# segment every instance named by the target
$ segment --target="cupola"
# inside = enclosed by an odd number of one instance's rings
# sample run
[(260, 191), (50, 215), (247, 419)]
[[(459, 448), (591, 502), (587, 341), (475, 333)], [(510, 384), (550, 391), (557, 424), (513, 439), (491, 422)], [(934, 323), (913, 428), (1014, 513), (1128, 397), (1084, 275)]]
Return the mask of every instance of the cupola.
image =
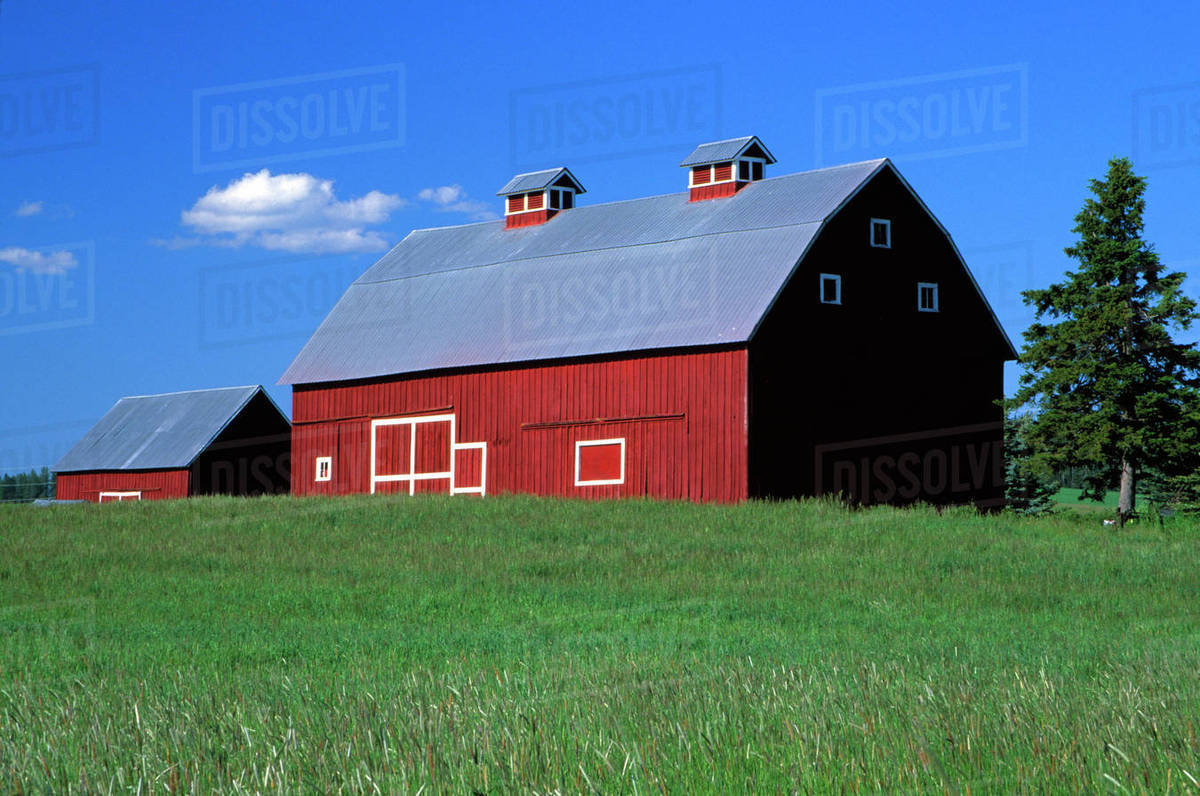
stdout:
[(690, 201), (696, 201), (731, 196), (751, 182), (763, 179), (766, 165), (773, 164), (777, 161), (756, 136), (748, 136), (701, 144), (679, 165), (688, 168), (689, 177)]
[(505, 214), (506, 228), (531, 226), (544, 223), (558, 213), (574, 207), (576, 194), (584, 193), (585, 189), (566, 167), (559, 167), (515, 176), (496, 194), (505, 198)]

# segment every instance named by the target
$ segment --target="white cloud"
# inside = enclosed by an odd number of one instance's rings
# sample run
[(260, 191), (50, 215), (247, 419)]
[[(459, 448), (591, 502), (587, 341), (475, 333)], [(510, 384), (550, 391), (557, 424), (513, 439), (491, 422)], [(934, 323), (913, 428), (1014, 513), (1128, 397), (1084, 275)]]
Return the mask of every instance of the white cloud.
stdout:
[(44, 202), (40, 201), (25, 201), (18, 206), (14, 213), (17, 217), (29, 217), (40, 214), (44, 209)]
[(63, 250), (55, 251), (36, 251), (19, 247), (0, 248), (0, 263), (6, 263), (15, 267), (45, 274), (60, 274), (77, 265), (76, 257), (72, 252)]
[(498, 214), (489, 203), (469, 199), (465, 190), (458, 184), (427, 188), (421, 190), (417, 195), (418, 200), (433, 203), (437, 210), (443, 212), (457, 212), (466, 214), (474, 220), (490, 220), (498, 218)]
[[(387, 221), (392, 212), (407, 202), (398, 196), (372, 191), (360, 197), (343, 201), (336, 199), (332, 182), (304, 173), (272, 175), (266, 168), (254, 174), (248, 173), (224, 187), (214, 186), (181, 215), (182, 222), (207, 238), (203, 242), (218, 245), (252, 245), (267, 249), (311, 253), (329, 253), (383, 250), (389, 245), (380, 232), (365, 227)], [(182, 241), (177, 238), (170, 241), (157, 241), (169, 248), (180, 248)]]

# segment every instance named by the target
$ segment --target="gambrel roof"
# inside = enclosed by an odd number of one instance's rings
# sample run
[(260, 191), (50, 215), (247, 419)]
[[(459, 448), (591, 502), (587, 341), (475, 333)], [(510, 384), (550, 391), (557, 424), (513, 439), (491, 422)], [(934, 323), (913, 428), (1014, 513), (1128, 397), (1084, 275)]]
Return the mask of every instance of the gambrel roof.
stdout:
[[(174, 469), (188, 467), (220, 434), (259, 393), (271, 400), (261, 386), (253, 385), (121, 398), (81, 440), (51, 468), (55, 472), (71, 472), (113, 470)], [(281, 419), (286, 423), (286, 417), (279, 411)]]
[(623, 352), (748, 342), (825, 223), (875, 175), (893, 165), (881, 159), (766, 179), (748, 184), (732, 199), (690, 202), (687, 192), (573, 208), (538, 226), (506, 230), (503, 220), (412, 232), (351, 285), (284, 373), (280, 383), (297, 384), (359, 379), (438, 369), (556, 359)]

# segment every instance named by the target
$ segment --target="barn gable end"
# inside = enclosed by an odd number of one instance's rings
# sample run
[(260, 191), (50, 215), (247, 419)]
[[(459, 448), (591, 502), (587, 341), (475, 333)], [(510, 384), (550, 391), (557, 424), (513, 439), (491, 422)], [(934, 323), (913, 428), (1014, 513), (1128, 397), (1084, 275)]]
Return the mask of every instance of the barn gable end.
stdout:
[(55, 466), (57, 498), (105, 502), (111, 500), (176, 498), (202, 494), (255, 494), (287, 492), (290, 486), (287, 471), (290, 454), (290, 423), (259, 385), (122, 398)]

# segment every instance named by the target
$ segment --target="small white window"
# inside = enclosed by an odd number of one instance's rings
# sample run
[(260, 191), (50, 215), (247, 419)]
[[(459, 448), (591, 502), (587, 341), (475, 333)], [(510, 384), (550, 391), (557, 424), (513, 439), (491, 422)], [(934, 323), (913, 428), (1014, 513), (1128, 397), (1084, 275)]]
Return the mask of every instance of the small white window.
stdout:
[(886, 248), (891, 248), (890, 220), (874, 218), (870, 219), (870, 244), (873, 247)]
[(820, 290), (820, 302), (827, 304), (841, 304), (841, 279), (839, 275), (826, 274), (822, 273), (819, 280)]
[(321, 482), (331, 480), (332, 470), (332, 456), (316, 457), (315, 470), (315, 481)]
[(615, 438), (613, 439), (589, 440), (577, 441), (575, 447), (575, 486), (623, 484), (625, 479), (625, 438)]
[(918, 310), (924, 312), (939, 312), (938, 283), (932, 283), (922, 282), (918, 284)]

